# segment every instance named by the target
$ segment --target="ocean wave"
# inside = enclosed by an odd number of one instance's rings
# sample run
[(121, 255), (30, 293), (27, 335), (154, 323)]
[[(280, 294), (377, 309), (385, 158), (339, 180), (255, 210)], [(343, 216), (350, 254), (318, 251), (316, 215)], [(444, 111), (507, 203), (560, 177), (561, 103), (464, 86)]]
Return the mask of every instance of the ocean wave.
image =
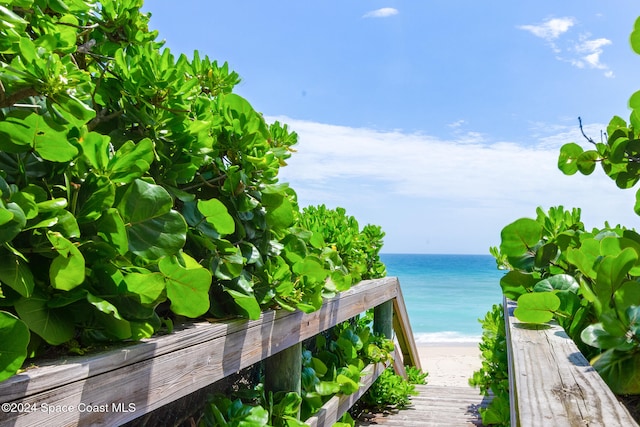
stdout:
[(467, 335), (454, 331), (441, 331), (443, 332), (423, 333), (415, 333), (414, 336), (415, 342), (418, 344), (443, 343), (478, 343), (482, 340), (480, 335)]

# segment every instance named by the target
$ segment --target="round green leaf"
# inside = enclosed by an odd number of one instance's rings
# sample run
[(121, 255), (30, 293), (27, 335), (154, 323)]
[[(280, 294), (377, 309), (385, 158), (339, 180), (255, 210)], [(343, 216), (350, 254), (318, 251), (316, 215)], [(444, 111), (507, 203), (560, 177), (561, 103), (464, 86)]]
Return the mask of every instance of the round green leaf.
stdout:
[(577, 167), (580, 172), (585, 175), (589, 175), (594, 171), (596, 167), (596, 163), (599, 161), (600, 157), (597, 151), (593, 150), (589, 150), (582, 153), (578, 156), (577, 163)]
[(503, 294), (508, 298), (516, 300), (523, 294), (524, 294), (535, 286), (537, 279), (531, 274), (525, 273), (518, 270), (513, 270), (504, 275), (500, 280), (500, 284)]
[(559, 156), (558, 161), (558, 167), (563, 173), (567, 175), (571, 175), (575, 174), (578, 170), (578, 158), (584, 151), (581, 146), (575, 143), (568, 143), (561, 147)]
[(58, 256), (52, 261), (49, 272), (49, 276), (52, 286), (57, 289), (68, 291), (83, 283), (85, 276), (85, 261), (83, 256), (76, 246), (57, 232), (50, 232), (46, 235), (54, 248), (58, 252)]
[(27, 349), (30, 339), (30, 333), (26, 324), (12, 314), (4, 311), (0, 311), (0, 382), (14, 375), (22, 365), (27, 355)]
[(625, 343), (626, 339), (622, 336), (614, 336), (605, 330), (601, 322), (587, 326), (582, 332), (580, 336), (584, 343), (593, 347), (604, 349), (613, 348)]
[(509, 257), (518, 257), (523, 255), (540, 241), (542, 234), (542, 226), (535, 220), (527, 218), (521, 218), (503, 228), (501, 232), (501, 237), (500, 252)]
[(628, 394), (635, 395), (640, 394), (640, 353), (625, 351), (619, 351), (615, 349), (609, 349), (593, 360), (592, 361), (593, 366), (615, 394), (622, 395)]
[(168, 192), (160, 186), (137, 179), (129, 186), (117, 208), (121, 214), (127, 228), (129, 248), (135, 254), (151, 260), (175, 254), (183, 247), (186, 240), (187, 225), (183, 217), (177, 212), (171, 209), (173, 201)]
[(558, 274), (546, 279), (539, 282), (534, 286), (534, 292), (542, 292), (563, 291), (568, 291), (573, 293), (577, 293), (580, 288), (579, 284), (573, 276), (565, 274)]
[(638, 18), (637, 18), (634, 26), (634, 30), (632, 32), (630, 36), (630, 43), (635, 53), (640, 54), (640, 17)]
[(233, 218), (229, 213), (225, 205), (217, 199), (211, 199), (207, 200), (199, 200), (197, 203), (197, 207), (208, 223), (212, 225), (220, 235), (232, 234), (235, 230), (235, 222)]
[(65, 312), (49, 308), (47, 304), (49, 299), (41, 294), (35, 293), (31, 297), (18, 299), (15, 304), (16, 311), (21, 319), (28, 325), (29, 329), (36, 333), (48, 343), (52, 345), (59, 345), (71, 339), (75, 334), (75, 329), (73, 321)]
[(161, 259), (158, 265), (161, 273), (165, 276), (167, 296), (171, 301), (171, 309), (174, 313), (194, 318), (202, 315), (207, 312), (210, 306), (209, 295), (209, 289), (211, 285), (212, 277), (211, 273), (206, 269), (200, 266), (191, 258), (187, 254), (182, 254), (183, 259), (190, 261), (188, 265), (183, 267), (175, 256), (167, 257)]
[(553, 293), (545, 292), (539, 293), (530, 293), (522, 295), (517, 302), (517, 307), (514, 311), (514, 315), (521, 321), (527, 323), (546, 323), (552, 319), (555, 311), (557, 311), (561, 303), (560, 299)]
[(144, 305), (154, 305), (159, 302), (165, 289), (165, 279), (163, 275), (159, 273), (138, 273), (134, 272), (124, 276), (124, 280), (128, 292), (135, 294), (140, 298), (140, 303)]

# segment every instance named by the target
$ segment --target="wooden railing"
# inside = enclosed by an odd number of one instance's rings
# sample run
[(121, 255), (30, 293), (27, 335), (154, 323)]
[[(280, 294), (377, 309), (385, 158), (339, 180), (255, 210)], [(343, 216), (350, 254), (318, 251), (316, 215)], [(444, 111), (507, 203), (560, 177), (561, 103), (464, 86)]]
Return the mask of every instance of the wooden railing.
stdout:
[[(362, 282), (324, 303), (320, 310), (307, 314), (301, 312), (267, 311), (257, 320), (236, 320), (212, 323), (198, 323), (186, 325), (176, 332), (92, 356), (71, 358), (28, 370), (0, 383), (0, 426), (103, 425), (118, 425), (128, 422), (263, 360), (268, 360), (312, 337), (371, 308), (380, 307), (376, 310), (374, 326), (377, 330), (395, 329), (398, 346), (394, 364), (400, 373), (404, 365), (421, 366), (397, 277)], [(352, 396), (336, 396), (308, 423), (314, 426), (332, 425), (359, 398), (385, 367), (379, 364), (367, 367), (360, 392)]]
[(560, 326), (555, 324), (533, 326), (519, 322), (512, 314), (517, 304), (512, 301), (504, 300), (509, 368), (509, 378), (511, 413), (511, 425), (523, 427), (562, 427), (569, 426), (582, 427), (586, 426), (621, 427), (638, 426), (627, 410), (619, 401)]

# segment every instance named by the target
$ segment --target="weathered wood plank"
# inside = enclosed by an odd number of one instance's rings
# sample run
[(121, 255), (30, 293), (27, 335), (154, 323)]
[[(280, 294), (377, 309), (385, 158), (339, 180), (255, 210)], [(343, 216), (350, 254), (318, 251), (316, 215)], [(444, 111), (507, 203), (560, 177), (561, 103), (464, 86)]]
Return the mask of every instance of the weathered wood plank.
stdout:
[(411, 326), (407, 313), (405, 302), (399, 284), (398, 287), (397, 294), (393, 300), (393, 310), (394, 314), (393, 321), (393, 327), (396, 332), (396, 337), (402, 354), (402, 358), (404, 365), (414, 366), (419, 369), (422, 369), (419, 354), (415, 342)]
[(510, 384), (516, 412), (512, 412), (512, 425), (524, 427), (552, 426), (556, 427), (573, 426), (601, 426), (605, 427), (620, 426), (628, 427), (638, 425), (581, 353), (573, 342), (559, 325), (555, 324), (534, 326), (521, 323), (512, 315), (516, 304), (512, 301), (505, 301), (508, 336), (508, 349), (512, 363), (510, 374)]
[(416, 390), (419, 394), (411, 397), (412, 405), (407, 409), (387, 414), (379, 414), (368, 422), (358, 422), (357, 426), (377, 425), (407, 427), (437, 426), (444, 427), (477, 426), (482, 425), (478, 412), (478, 408), (487, 406), (490, 400), (480, 395), (479, 391), (470, 387), (458, 387), (423, 385), (417, 385)]
[[(178, 333), (150, 339), (143, 342), (98, 355), (71, 359), (64, 365), (46, 366), (14, 376), (0, 384), (0, 402), (20, 403), (38, 409), (32, 412), (14, 413), (0, 412), (0, 423), (6, 422), (16, 427), (21, 426), (83, 424), (119, 424), (127, 422), (225, 377), (319, 333), (364, 311), (396, 297), (400, 291), (396, 277), (363, 282), (325, 302), (321, 309), (313, 313), (291, 312), (266, 312), (256, 321), (237, 320), (217, 323), (188, 325)], [(53, 415), (42, 412), (43, 404), (61, 404)], [(98, 409), (110, 409), (106, 411), (87, 412), (87, 404), (98, 405)], [(135, 407), (135, 411), (123, 411), (122, 403), (128, 408)], [(65, 407), (72, 412), (62, 412)]]

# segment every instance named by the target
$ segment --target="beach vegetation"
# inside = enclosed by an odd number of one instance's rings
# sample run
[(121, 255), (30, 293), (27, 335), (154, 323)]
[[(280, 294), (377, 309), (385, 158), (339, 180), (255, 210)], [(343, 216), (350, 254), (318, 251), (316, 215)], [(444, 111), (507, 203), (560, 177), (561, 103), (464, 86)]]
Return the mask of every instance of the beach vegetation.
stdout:
[[(490, 249), (501, 269), (509, 270), (500, 282), (504, 296), (519, 302), (514, 314), (520, 321), (528, 323), (544, 323), (554, 319), (575, 342), (613, 392), (619, 395), (640, 395), (640, 234), (632, 228), (606, 223), (600, 228), (587, 229), (580, 218), (580, 209), (565, 210), (561, 205), (545, 211), (538, 207), (536, 218), (520, 218), (502, 229), (500, 247)], [(567, 175), (581, 174), (590, 175), (599, 167), (621, 189), (632, 189), (640, 180), (640, 91), (630, 96), (628, 105), (631, 110), (628, 121), (615, 115), (598, 141), (586, 135), (579, 119), (580, 128), (589, 147), (585, 149), (575, 141), (561, 146), (557, 163), (560, 170)], [(640, 17), (635, 22), (630, 38), (631, 47), (635, 53), (640, 54)], [(640, 190), (637, 190), (634, 211), (640, 216)]]
[(506, 427), (510, 426), (510, 405), (508, 371), (507, 347), (503, 304), (495, 304), (483, 319), (479, 319), (482, 326), (482, 336), (479, 345), (482, 364), (469, 380), (470, 385), (478, 388), (484, 396), (492, 396), (491, 401), (487, 406), (478, 408), (484, 426), (499, 426)]
[[(173, 54), (148, 26), (149, 15), (141, 12), (142, 0), (6, 0), (0, 6), (0, 336), (0, 381), (14, 375), (27, 359), (71, 347), (79, 353), (96, 344), (138, 340), (172, 328), (172, 323), (197, 318), (259, 317), (264, 309), (315, 311), (323, 301), (364, 278), (384, 277), (385, 270), (378, 257), (384, 234), (377, 226), (361, 226), (342, 209), (315, 208), (299, 209), (296, 191), (277, 177), (294, 150), (298, 135), (281, 122), (267, 123), (246, 99), (233, 92), (241, 78), (228, 67), (195, 51), (191, 56)], [(233, 401), (224, 410), (235, 410)]]
[[(301, 393), (266, 392), (263, 382), (237, 391), (232, 395), (215, 395), (210, 397), (198, 424), (204, 427), (213, 427), (231, 425), (244, 425), (253, 427), (272, 426), (305, 426), (304, 421), (315, 414), (335, 394), (350, 395), (359, 390), (362, 369), (369, 364), (381, 362), (388, 366), (392, 363), (393, 341), (373, 332), (372, 324), (373, 314), (370, 310), (364, 315), (339, 324), (314, 339), (305, 342), (302, 354), (302, 370)], [(358, 403), (354, 412), (390, 407), (405, 408), (410, 402), (409, 397), (415, 393), (415, 383), (424, 383), (426, 375), (415, 368), (409, 369), (408, 380), (394, 373), (393, 368), (388, 367)], [(353, 418), (348, 413), (342, 419), (340, 425), (353, 425)]]

